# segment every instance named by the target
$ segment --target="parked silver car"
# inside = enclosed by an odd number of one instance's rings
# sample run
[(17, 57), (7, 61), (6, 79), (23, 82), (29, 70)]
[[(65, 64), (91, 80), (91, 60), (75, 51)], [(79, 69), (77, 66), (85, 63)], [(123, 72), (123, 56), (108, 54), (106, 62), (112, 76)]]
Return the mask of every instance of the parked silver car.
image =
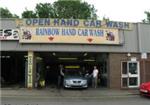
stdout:
[(67, 70), (67, 72), (65, 74), (64, 81), (63, 86), (64, 84), (64, 88), (88, 88), (88, 83), (87, 79), (83, 76), (82, 76), (78, 70)]

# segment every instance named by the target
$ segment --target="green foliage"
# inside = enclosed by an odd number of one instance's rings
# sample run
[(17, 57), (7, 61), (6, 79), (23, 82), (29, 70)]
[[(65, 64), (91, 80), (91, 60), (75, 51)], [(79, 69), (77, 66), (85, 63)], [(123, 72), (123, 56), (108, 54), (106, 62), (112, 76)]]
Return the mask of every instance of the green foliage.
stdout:
[(25, 9), (27, 10), (22, 13), (22, 18), (37, 18), (36, 13), (33, 12), (33, 11)]
[(80, 2), (80, 0), (75, 1), (75, 0), (74, 1), (64, 0), (60, 0), (56, 2), (53, 3), (55, 4), (53, 4), (55, 8), (54, 8), (57, 15), (57, 18), (71, 18), (78, 19), (76, 18), (80, 19), (97, 18), (96, 11), (94, 7), (95, 6), (92, 6), (86, 2)]
[(148, 11), (143, 12), (146, 14), (147, 18), (143, 20), (143, 23), (150, 23), (150, 12)]
[(0, 18), (18, 18), (20, 17), (15, 14), (13, 14), (6, 8), (1, 8), (0, 6)]
[(36, 5), (36, 10), (35, 11), (38, 17), (41, 18), (51, 18), (49, 17), (54, 18), (55, 16), (55, 12), (53, 6), (49, 3), (43, 3), (45, 4), (40, 3)]
[[(36, 5), (35, 12), (27, 11), (27, 10), (23, 12), (22, 17), (25, 18), (35, 18), (35, 13), (37, 18), (66, 18), (83, 19), (95, 19), (97, 18), (96, 11), (96, 10), (93, 5), (91, 5), (86, 2), (82, 2), (79, 0), (59, 0), (53, 3), (54, 4), (46, 3), (40, 3)], [(26, 15), (23, 15), (24, 14)]]

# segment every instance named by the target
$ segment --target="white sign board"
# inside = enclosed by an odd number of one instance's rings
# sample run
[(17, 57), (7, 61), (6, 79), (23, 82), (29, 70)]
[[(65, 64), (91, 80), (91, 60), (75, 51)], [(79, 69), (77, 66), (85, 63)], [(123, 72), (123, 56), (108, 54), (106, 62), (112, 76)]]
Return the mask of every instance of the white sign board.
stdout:
[(19, 33), (18, 29), (0, 29), (0, 40), (19, 40)]
[(141, 59), (147, 59), (147, 53), (142, 53), (141, 55)]
[(137, 59), (136, 57), (132, 57), (131, 60), (132, 61), (134, 62), (138, 60)]

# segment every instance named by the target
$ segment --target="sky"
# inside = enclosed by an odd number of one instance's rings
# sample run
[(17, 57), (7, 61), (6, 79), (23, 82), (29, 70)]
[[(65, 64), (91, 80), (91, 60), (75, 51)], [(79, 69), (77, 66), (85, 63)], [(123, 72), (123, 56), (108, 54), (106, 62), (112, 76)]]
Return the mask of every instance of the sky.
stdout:
[[(132, 22), (140, 22), (147, 17), (146, 16), (144, 13), (144, 11), (150, 11), (150, 0), (81, 0), (88, 2), (90, 4), (94, 5), (95, 9), (97, 9), (97, 14), (100, 20), (104, 17), (109, 18), (111, 20), (115, 21)], [(34, 10), (37, 3), (45, 3), (47, 2), (52, 3), (58, 0), (0, 0), (0, 7), (7, 8), (9, 9), (11, 13), (16, 14), (21, 17), (21, 13), (26, 10), (24, 9), (27, 8), (29, 10)]]

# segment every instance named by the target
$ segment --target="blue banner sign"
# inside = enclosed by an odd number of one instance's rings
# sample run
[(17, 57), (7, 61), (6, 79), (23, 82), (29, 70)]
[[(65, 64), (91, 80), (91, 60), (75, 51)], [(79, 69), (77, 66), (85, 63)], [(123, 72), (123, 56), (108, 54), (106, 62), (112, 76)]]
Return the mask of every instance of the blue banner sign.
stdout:
[(47, 18), (31, 18), (27, 19), (23, 19), (23, 21), (21, 22), (19, 21), (18, 23), (20, 24), (18, 25), (32, 27), (37, 26), (35, 27), (39, 26), (43, 26), (41, 27), (45, 26), (48, 27), (46, 26), (55, 27), (79, 27), (77, 28), (81, 27), (86, 28), (86, 27), (90, 28), (94, 27), (92, 28), (107, 28), (122, 29), (131, 30), (132, 28), (132, 24), (127, 22), (123, 22), (109, 21), (93, 20), (73, 19), (59, 19), (55, 18), (57, 19), (53, 18), (55, 19)]

